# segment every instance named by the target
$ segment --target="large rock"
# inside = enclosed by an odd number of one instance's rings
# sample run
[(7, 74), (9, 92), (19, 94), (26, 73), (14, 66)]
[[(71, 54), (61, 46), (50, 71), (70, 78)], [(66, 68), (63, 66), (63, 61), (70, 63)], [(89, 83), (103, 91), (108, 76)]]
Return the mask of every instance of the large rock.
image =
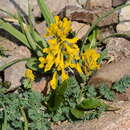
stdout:
[(111, 8), (112, 6), (112, 0), (88, 0), (86, 3), (86, 7), (84, 8), (88, 9), (92, 9), (93, 11), (93, 9), (104, 8)]
[(127, 0), (112, 0), (112, 6), (115, 7), (125, 3)]
[[(111, 9), (105, 9), (91, 10), (87, 10), (77, 7), (73, 6), (69, 6), (63, 11), (65, 11), (66, 17), (70, 18), (72, 21), (77, 21), (85, 23), (91, 23), (91, 24), (95, 22), (97, 19), (97, 18), (102, 17), (100, 16), (104, 14), (103, 13), (108, 11)], [(116, 23), (118, 23), (118, 13), (116, 12), (107, 17), (98, 24), (100, 26), (104, 26)]]
[(113, 57), (114, 60), (117, 61), (125, 59), (125, 58), (130, 56), (130, 41), (123, 38), (109, 38), (109, 39), (105, 41), (106, 45), (106, 48), (108, 51), (109, 56)]
[[(122, 8), (120, 12), (119, 17), (120, 22), (123, 22), (127, 20), (130, 20), (130, 12), (129, 14), (130, 10), (130, 6), (125, 6), (127, 7)], [(130, 3), (130, 1), (128, 2), (126, 3)]]
[(12, 53), (15, 49), (16, 48), (19, 46), (17, 44), (13, 44), (15, 43), (11, 41), (6, 39), (2, 39), (4, 40), (0, 41), (0, 47), (4, 47), (2, 48), (7, 51), (4, 51), (4, 54), (7, 55), (11, 55)]
[(61, 0), (63, 1), (59, 0), (47, 0), (45, 1), (51, 11), (57, 14), (58, 13), (64, 8), (69, 5), (77, 6), (81, 6), (77, 3), (77, 0)]
[(130, 34), (130, 22), (122, 22), (124, 23), (119, 23), (116, 27), (117, 32), (119, 33)]
[(39, 92), (40, 93), (42, 93), (47, 94), (50, 88), (48, 83), (48, 79), (50, 79), (46, 76), (47, 77), (43, 77), (40, 81), (34, 82), (33, 81), (32, 90)]
[(41, 36), (44, 36), (45, 35), (47, 31), (47, 27), (45, 21), (38, 23), (35, 24), (36, 31), (37, 30)]
[(119, 61), (114, 63), (115, 62), (108, 64), (107, 64), (101, 67), (102, 68), (98, 70), (95, 75), (93, 75), (89, 82), (89, 84), (93, 84), (95, 86), (99, 85), (101, 83), (105, 83), (109, 85), (111, 88), (112, 83), (116, 81), (121, 79), (123, 77), (127, 75), (130, 75), (130, 59), (128, 58), (124, 59), (123, 61)]
[[(0, 0), (0, 9), (1, 9), (5, 10), (13, 14), (16, 14), (17, 10), (20, 11), (25, 17), (28, 13), (28, 1), (26, 0)], [(39, 12), (40, 14), (40, 9), (39, 9), (37, 4), (37, 0), (31, 0), (31, 2), (30, 2), (33, 8), (33, 13), (35, 16), (36, 17), (40, 15)], [(8, 15), (1, 12), (0, 13), (0, 17), (4, 17)]]
[(81, 23), (74, 21), (72, 23), (72, 29), (76, 34), (76, 36), (80, 39), (86, 34), (90, 27), (91, 26), (83, 23)]
[[(119, 15), (119, 19), (120, 23), (118, 24), (116, 28), (118, 33), (128, 33), (129, 35), (130, 31), (130, 21), (129, 23), (130, 19), (130, 12), (129, 14), (130, 10), (130, 6), (125, 6), (127, 7), (122, 8)], [(126, 2), (129, 3), (130, 3), (130, 1)]]
[(107, 112), (103, 114), (102, 115), (99, 119), (96, 119), (88, 121), (81, 121), (73, 123), (64, 123), (58, 126), (56, 126), (56, 125), (52, 127), (52, 130), (129, 130), (130, 128), (130, 102), (125, 102), (121, 101), (114, 104), (117, 108), (120, 108), (120, 110), (113, 112)]
[[(13, 65), (6, 69), (5, 68), (4, 75), (4, 80), (7, 81), (11, 82), (11, 86), (10, 89), (13, 89), (21, 85), (21, 80), (24, 75), (26, 68), (25, 66), (26, 62), (24, 61), (22, 62), (20, 62)], [(17, 59), (27, 58), (31, 56), (30, 52), (27, 48), (23, 46), (18, 46), (20, 47), (17, 47), (15, 51), (12, 52), (11, 56), (10, 56), (7, 58), (1, 59), (1, 61), (0, 65), (5, 64)]]

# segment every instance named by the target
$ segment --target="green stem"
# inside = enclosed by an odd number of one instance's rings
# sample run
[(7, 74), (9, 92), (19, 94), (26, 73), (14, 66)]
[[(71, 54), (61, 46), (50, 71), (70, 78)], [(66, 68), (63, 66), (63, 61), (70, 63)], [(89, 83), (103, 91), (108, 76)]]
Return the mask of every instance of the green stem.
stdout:
[(20, 108), (21, 112), (24, 119), (24, 130), (28, 130), (28, 123), (26, 115), (23, 108), (21, 106)]
[(38, 4), (42, 14), (43, 15), (48, 26), (52, 23), (54, 22), (53, 16), (49, 9), (48, 8), (45, 2), (45, 0), (37, 0)]
[(8, 126), (7, 121), (7, 113), (5, 107), (3, 103), (1, 103), (4, 109), (4, 121), (2, 125), (2, 130), (7, 130)]

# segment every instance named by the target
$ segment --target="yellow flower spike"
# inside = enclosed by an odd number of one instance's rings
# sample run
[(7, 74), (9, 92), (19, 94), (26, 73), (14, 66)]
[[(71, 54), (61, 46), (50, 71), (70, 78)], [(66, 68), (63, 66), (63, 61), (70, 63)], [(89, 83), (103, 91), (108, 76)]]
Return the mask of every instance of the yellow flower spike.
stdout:
[(25, 73), (25, 77), (33, 81), (35, 78), (34, 74), (33, 74), (32, 70), (28, 69), (26, 69)]
[(60, 72), (61, 72), (61, 76), (62, 80), (63, 81), (67, 79), (68, 79), (69, 75), (65, 72), (65, 69), (69, 67), (71, 68), (75, 68), (78, 72), (82, 73), (82, 70), (80, 65), (78, 61), (80, 58), (79, 52), (80, 50), (77, 44), (78, 38), (76, 37), (72, 38), (68, 38), (69, 33), (73, 30), (72, 29), (71, 25), (72, 25), (71, 21), (66, 18), (65, 17), (62, 21), (58, 16), (55, 16), (54, 19), (54, 23), (52, 24), (48, 27), (46, 36), (47, 36), (49, 40), (48, 41), (48, 48), (44, 48), (43, 51), (43, 53), (46, 53), (45, 62), (46, 63), (41, 62), (41, 64), (39, 64), (39, 67), (43, 67), (44, 71), (45, 72), (46, 72), (52, 69), (52, 67), (54, 67), (56, 71), (53, 75), (53, 77), (51, 81), (50, 82), (53, 87), (53, 89), (55, 89), (57, 77), (57, 73)]
[(57, 71), (55, 71), (53, 75), (51, 82), (50, 80), (50, 84), (52, 88), (52, 89), (56, 89), (57, 83)]

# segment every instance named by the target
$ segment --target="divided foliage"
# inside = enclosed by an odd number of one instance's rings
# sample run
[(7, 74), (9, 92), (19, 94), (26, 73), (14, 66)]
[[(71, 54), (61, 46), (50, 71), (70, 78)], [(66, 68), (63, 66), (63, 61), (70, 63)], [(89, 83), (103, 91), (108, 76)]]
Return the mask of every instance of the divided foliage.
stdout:
[[(0, 129), (4, 128), (3, 127), (4, 118), (6, 118), (7, 121), (6, 126), (7, 126), (7, 130), (14, 130), (18, 129), (20, 130), (25, 129), (25, 124), (27, 124), (28, 129), (35, 130), (45, 130), (50, 129), (48, 119), (49, 115), (45, 112), (46, 110), (45, 106), (42, 104), (45, 100), (43, 96), (39, 93), (31, 91), (32, 90), (26, 91), (21, 90), (21, 92), (17, 93), (10, 93), (6, 94), (6, 89), (1, 86), (0, 87), (0, 125), (1, 123)], [(26, 116), (27, 120), (26, 122), (25, 118)], [(25, 115), (21, 114), (24, 113)], [(5, 114), (6, 111), (6, 116)]]
[(41, 93), (35, 92), (30, 89), (25, 90), (20, 88), (19, 89), (17, 93), (8, 93), (7, 90), (9, 83), (1, 83), (0, 86), (0, 129), (11, 130), (17, 129), (21, 129), (28, 130), (26, 129), (37, 130), (46, 130), (51, 129), (50, 126), (51, 122), (63, 121), (67, 120), (72, 122), (80, 119), (84, 120), (88, 120), (96, 118), (98, 118), (102, 112), (109, 110), (117, 110), (117, 108), (112, 107), (105, 103), (104, 103), (102, 99), (111, 100), (113, 100), (115, 96), (115, 92), (121, 92), (119, 93), (125, 92), (125, 88), (129, 87), (130, 80), (130, 76), (125, 76), (125, 77), (118, 81), (114, 83), (111, 89), (106, 85), (102, 84), (98, 89), (93, 87), (94, 86), (87, 85), (83, 88), (81, 88), (74, 76), (70, 78), (69, 79), (64, 81), (56, 90), (44, 97)]

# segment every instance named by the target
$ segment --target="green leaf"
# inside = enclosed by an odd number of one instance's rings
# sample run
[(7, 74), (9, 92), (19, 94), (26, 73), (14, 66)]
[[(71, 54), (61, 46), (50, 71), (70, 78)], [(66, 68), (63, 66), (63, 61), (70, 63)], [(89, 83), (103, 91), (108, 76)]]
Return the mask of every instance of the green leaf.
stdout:
[(106, 99), (111, 101), (115, 99), (115, 93), (105, 84), (101, 84), (99, 88), (99, 92), (101, 96), (102, 96)]
[(16, 16), (9, 12), (2, 9), (0, 9), (0, 11), (4, 13), (13, 18), (16, 19)]
[(126, 91), (126, 88), (130, 87), (130, 76), (124, 76), (124, 77), (120, 79), (120, 80), (116, 82), (112, 85), (112, 89), (118, 92), (123, 93)]
[(70, 111), (72, 115), (78, 119), (83, 119), (84, 117), (85, 112), (81, 110), (74, 108), (76, 109), (71, 109)]
[(78, 106), (80, 108), (87, 110), (96, 109), (96, 108), (107, 104), (104, 103), (100, 101), (102, 100), (96, 98), (90, 97), (91, 98), (87, 98), (82, 101)]
[(90, 43), (89, 48), (95, 48), (97, 45), (97, 36), (99, 32), (98, 29), (94, 29), (92, 33), (88, 38), (88, 39)]
[(38, 71), (38, 59), (36, 58), (32, 58), (28, 60), (26, 64), (26, 66), (30, 69), (34, 71)]
[(29, 26), (28, 25), (24, 23), (24, 17), (20, 15), (22, 14), (18, 13), (16, 14), (18, 14), (18, 18), (19, 24), (28, 41), (28, 43), (33, 51), (37, 50), (36, 49), (36, 44), (33, 40), (30, 34), (29, 30)]
[(2, 66), (0, 66), (0, 71), (2, 71), (7, 68), (14, 64), (15, 64), (19, 62), (29, 60), (31, 58), (23, 58), (21, 59), (17, 59), (10, 62)]
[(51, 111), (55, 111), (60, 107), (61, 103), (62, 103), (66, 100), (65, 99), (67, 100), (67, 97), (65, 96), (68, 96), (68, 91), (67, 90), (73, 86), (75, 87), (79, 87), (77, 82), (75, 78), (74, 77), (70, 77), (70, 78), (66, 80), (58, 87), (57, 88), (52, 95), (52, 97), (50, 99), (49, 103), (49, 107)]
[(28, 89), (32, 88), (32, 83), (28, 78), (27, 80), (26, 78), (22, 80), (23, 87), (26, 89)]
[(26, 46), (30, 49), (32, 48), (30, 47), (26, 38), (24, 34), (16, 29), (16, 28), (11, 25), (12, 24), (7, 23), (0, 19), (0, 28), (3, 29), (8, 32), (20, 41)]
[(97, 62), (99, 64), (105, 59), (106, 59), (108, 54), (108, 50), (106, 49), (105, 48), (102, 52), (101, 50), (100, 57)]
[(69, 80), (66, 80), (55, 90), (54, 95), (53, 94), (51, 100), (50, 98), (49, 106), (51, 111), (53, 111), (57, 110), (61, 103), (63, 102), (64, 98), (64, 94), (67, 88), (68, 86), (69, 88), (69, 81), (71, 79), (67, 79)]
[(93, 86), (87, 85), (88, 86), (84, 86), (84, 95), (87, 97), (96, 97), (97, 93), (95, 88)]
[(45, 0), (37, 0), (39, 6), (43, 16), (44, 16), (45, 20), (47, 24), (48, 25), (49, 25), (54, 22), (53, 16), (47, 6), (45, 2)]

